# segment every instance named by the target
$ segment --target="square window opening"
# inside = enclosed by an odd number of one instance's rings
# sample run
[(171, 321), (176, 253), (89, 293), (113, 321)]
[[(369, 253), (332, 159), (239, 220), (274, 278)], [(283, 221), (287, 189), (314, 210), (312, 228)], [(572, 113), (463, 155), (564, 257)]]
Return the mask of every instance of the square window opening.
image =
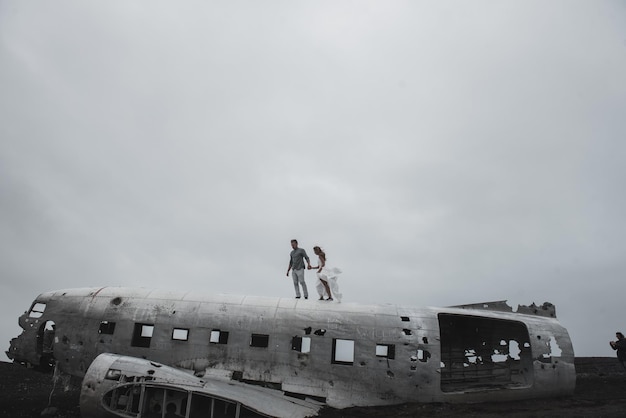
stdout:
[(311, 339), (310, 337), (306, 337), (294, 336), (292, 339), (292, 350), (294, 350), (303, 353), (308, 353), (310, 352), (311, 344)]
[(174, 328), (172, 334), (172, 338), (173, 340), (186, 341), (188, 340), (189, 330), (190, 329), (180, 328)]
[(210, 343), (215, 344), (227, 344), (228, 340), (228, 335), (230, 334), (226, 331), (222, 331), (218, 329), (215, 329), (211, 331), (210, 339)]
[(376, 356), (390, 359), (394, 359), (395, 357), (395, 345), (393, 344), (377, 344), (376, 347)]
[(353, 365), (354, 361), (354, 340), (333, 339), (332, 356), (331, 364)]
[(153, 333), (154, 325), (152, 324), (136, 323), (134, 327), (133, 337), (131, 342), (131, 346), (138, 347), (143, 347), (145, 348), (150, 347), (150, 344)]
[(252, 334), (251, 339), (250, 346), (255, 347), (261, 347), (263, 348), (268, 347), (269, 343), (269, 335), (263, 334)]

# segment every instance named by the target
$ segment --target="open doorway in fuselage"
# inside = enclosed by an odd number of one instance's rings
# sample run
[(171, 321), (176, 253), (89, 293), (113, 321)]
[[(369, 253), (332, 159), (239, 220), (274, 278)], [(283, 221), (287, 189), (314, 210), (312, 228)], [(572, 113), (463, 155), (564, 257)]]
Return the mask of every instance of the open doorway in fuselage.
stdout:
[(40, 357), (39, 368), (45, 370), (49, 370), (53, 368), (55, 363), (54, 354), (54, 346), (56, 339), (55, 333), (56, 331), (56, 324), (52, 321), (49, 320), (42, 324), (38, 330), (37, 339), (37, 353)]

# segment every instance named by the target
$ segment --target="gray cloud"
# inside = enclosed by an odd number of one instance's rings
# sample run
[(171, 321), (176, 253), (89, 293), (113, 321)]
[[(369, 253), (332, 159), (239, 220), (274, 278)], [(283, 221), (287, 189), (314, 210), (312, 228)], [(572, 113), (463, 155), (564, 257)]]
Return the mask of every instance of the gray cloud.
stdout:
[(626, 12), (620, 2), (441, 2), (436, 5), (410, 2), (318, 2), (314, 4), (235, 2), (221, 4), (149, 2), (114, 4), (67, 2), (33, 4), (5, 1), (0, 6), (0, 206), (2, 294), (0, 342), (18, 334), (16, 318), (40, 292), (58, 288), (109, 285), (150, 286), (291, 297), (290, 279), (285, 277), (290, 239), (296, 237), (309, 252), (316, 243), (326, 248), (330, 262), (346, 271), (340, 281), (346, 301), (432, 306), (507, 299), (512, 303), (555, 302), (559, 318), (570, 331), (577, 355), (612, 355), (607, 342), (621, 324), (624, 260), (624, 180), (626, 85), (626, 32), (622, 26)]

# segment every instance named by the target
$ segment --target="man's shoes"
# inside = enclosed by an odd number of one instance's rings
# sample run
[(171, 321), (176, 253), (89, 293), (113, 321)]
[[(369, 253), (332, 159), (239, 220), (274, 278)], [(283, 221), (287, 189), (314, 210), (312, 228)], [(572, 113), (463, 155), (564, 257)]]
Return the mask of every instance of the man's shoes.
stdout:
[(306, 299), (308, 299), (308, 296), (303, 297)]
[(301, 297), (300, 296), (296, 296), (296, 299), (300, 299)]
[(319, 300), (324, 300), (324, 297), (322, 296), (320, 296)]

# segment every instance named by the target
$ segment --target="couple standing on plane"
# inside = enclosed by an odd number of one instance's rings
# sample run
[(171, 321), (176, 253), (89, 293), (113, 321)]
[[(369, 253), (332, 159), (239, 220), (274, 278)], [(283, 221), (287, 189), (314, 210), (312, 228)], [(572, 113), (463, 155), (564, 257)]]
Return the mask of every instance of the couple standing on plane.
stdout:
[[(289, 266), (286, 274), (288, 277), (291, 270), (292, 277), (297, 300), (301, 297), (300, 290), (301, 285), (305, 300), (308, 299), (308, 292), (304, 277), (304, 259), (307, 263), (307, 269), (317, 269), (316, 273), (318, 280), (316, 288), (320, 296), (318, 300), (333, 300), (333, 296), (340, 302), (342, 295), (338, 291), (337, 276), (341, 273), (341, 269), (329, 267), (326, 262), (326, 255), (322, 249), (318, 246), (313, 247), (313, 251), (318, 257), (318, 266), (311, 266), (310, 260), (304, 249), (298, 247), (298, 241), (294, 239), (291, 242), (292, 250), (290, 254)], [(325, 294), (328, 299), (323, 299)]]

